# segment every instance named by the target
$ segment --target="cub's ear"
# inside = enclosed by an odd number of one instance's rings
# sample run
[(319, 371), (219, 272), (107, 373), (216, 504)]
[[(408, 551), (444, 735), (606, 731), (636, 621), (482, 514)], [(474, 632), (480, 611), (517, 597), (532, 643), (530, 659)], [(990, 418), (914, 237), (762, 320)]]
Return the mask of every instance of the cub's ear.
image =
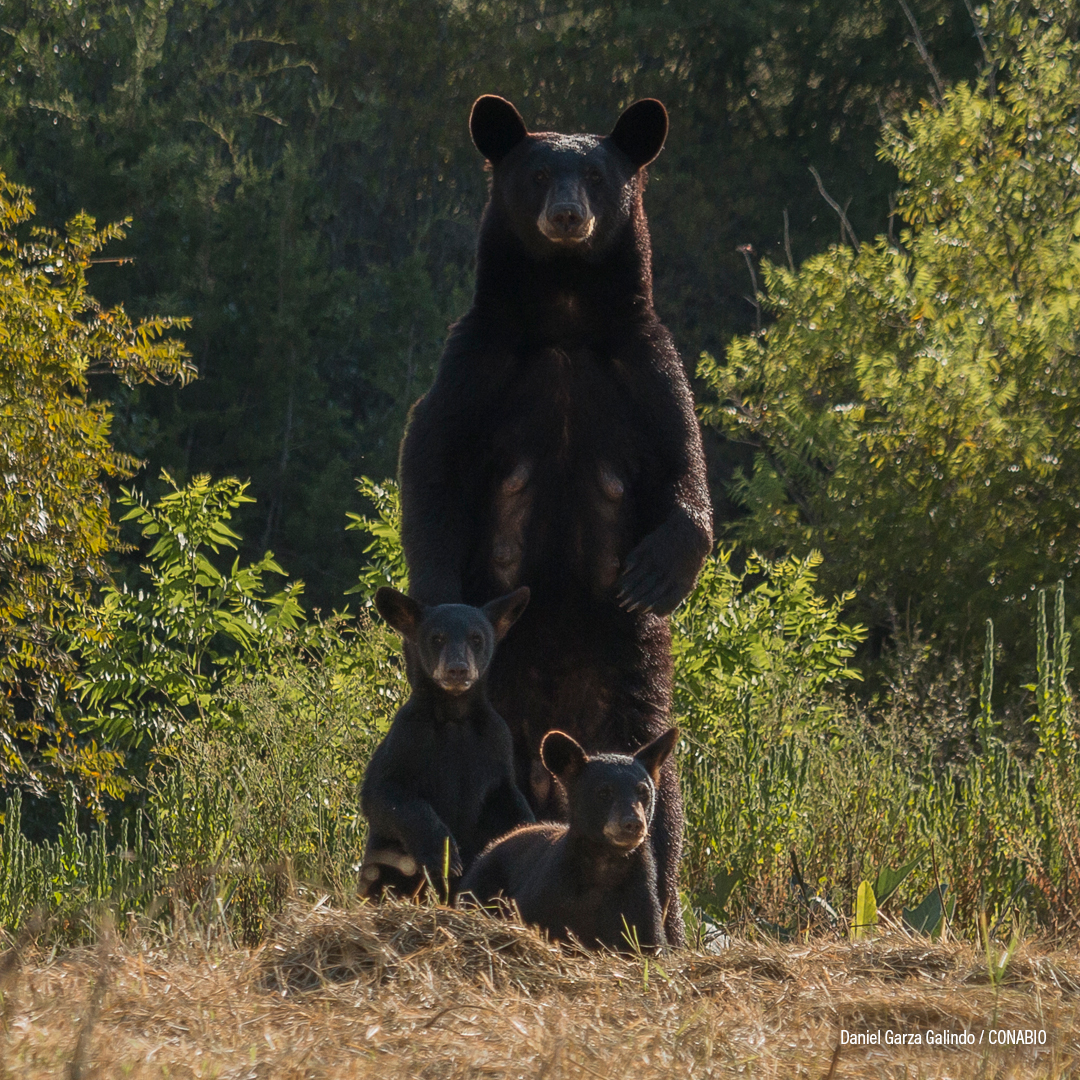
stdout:
[(523, 586), (511, 593), (489, 602), (482, 609), (494, 628), (496, 643), (500, 642), (525, 609), (529, 601), (531, 593), (529, 588)]
[(374, 598), (376, 608), (385, 621), (407, 640), (412, 640), (423, 618), (424, 608), (422, 604), (391, 587), (383, 586), (378, 589)]
[(628, 107), (620, 117), (609, 137), (613, 144), (625, 153), (636, 168), (641, 168), (655, 159), (663, 147), (668, 131), (668, 117), (666, 109), (660, 101), (651, 98), (640, 100)]
[(653, 779), (654, 785), (659, 785), (659, 774), (662, 767), (672, 752), (679, 736), (679, 730), (673, 727), (668, 730), (641, 748), (635, 753), (634, 758), (643, 766)]
[(527, 129), (520, 115), (512, 103), (496, 95), (483, 95), (473, 105), (470, 117), (470, 132), (475, 145), (487, 160), (495, 165), (527, 136)]
[(540, 753), (543, 764), (551, 773), (564, 782), (577, 776), (589, 760), (583, 748), (571, 736), (554, 729), (546, 734), (541, 744)]

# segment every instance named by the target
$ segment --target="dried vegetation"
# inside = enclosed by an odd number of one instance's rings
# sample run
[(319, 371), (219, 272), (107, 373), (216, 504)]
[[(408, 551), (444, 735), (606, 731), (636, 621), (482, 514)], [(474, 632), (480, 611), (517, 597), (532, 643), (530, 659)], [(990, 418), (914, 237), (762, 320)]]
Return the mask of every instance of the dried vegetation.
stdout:
[[(991, 986), (984, 958), (967, 945), (926, 943), (896, 934), (859, 944), (817, 940), (789, 946), (736, 941), (718, 955), (687, 952), (652, 960), (561, 951), (521, 925), (443, 908), (393, 903), (344, 911), (295, 906), (263, 947), (252, 951), (180, 932), (163, 941), (146, 928), (104, 934), (98, 947), (55, 954), (27, 941), (0, 954), (0, 1078), (213, 1077), (232, 1080), (347, 1077), (438, 1078), (695, 1077), (1066, 1077), (1080, 1068), (1080, 952), (1028, 942), (1014, 955), (1000, 987)], [(839, 1046), (839, 1030), (881, 1032), (972, 1031), (1045, 1029), (1045, 1047), (959, 1047)]]

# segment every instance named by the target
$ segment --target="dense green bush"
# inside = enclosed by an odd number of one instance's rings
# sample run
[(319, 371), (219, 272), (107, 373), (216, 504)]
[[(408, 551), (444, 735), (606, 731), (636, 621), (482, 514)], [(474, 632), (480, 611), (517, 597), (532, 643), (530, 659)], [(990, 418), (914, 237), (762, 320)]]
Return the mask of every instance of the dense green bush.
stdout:
[[(877, 628), (920, 625), (961, 653), (977, 650), (985, 618), (994, 618), (1013, 641), (1028, 631), (1029, 603), (1037, 588), (1064, 578), (1069, 589), (1079, 556), (1075, 538), (1080, 522), (1080, 173), (1079, 161), (1080, 45), (1070, 36), (1067, 5), (1046, 4), (1041, 12), (1001, 2), (991, 5), (988, 45), (994, 62), (975, 85), (958, 84), (884, 132), (880, 155), (899, 172), (898, 231), (866, 242), (838, 245), (807, 260), (797, 271), (765, 263), (766, 304), (776, 319), (763, 333), (733, 341), (724, 368), (707, 357), (700, 372), (719, 393), (705, 420), (761, 450), (738, 488), (747, 515), (734, 528), (741, 540), (770, 552), (825, 552), (824, 580), (829, 591), (855, 590), (858, 616)], [(1021, 671), (1007, 664), (1005, 681), (1014, 689)]]

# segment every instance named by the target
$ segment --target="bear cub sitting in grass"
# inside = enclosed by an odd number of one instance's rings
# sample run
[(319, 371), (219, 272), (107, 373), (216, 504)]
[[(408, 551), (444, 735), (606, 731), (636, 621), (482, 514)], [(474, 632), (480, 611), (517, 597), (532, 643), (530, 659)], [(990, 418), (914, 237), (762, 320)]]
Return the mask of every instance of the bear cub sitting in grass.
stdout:
[(542, 762), (564, 788), (569, 804), (569, 824), (525, 825), (487, 847), (462, 881), (460, 891), (484, 903), (500, 897), (516, 902), (523, 920), (546, 930), (555, 940), (574, 938), (586, 947), (653, 951), (668, 944), (658, 892), (656, 864), (648, 834), (654, 810), (658, 777), (679, 736), (673, 727), (631, 755), (605, 753), (589, 756), (575, 740), (559, 730), (547, 733), (541, 747)]
[(370, 827), (361, 873), (360, 895), (375, 896), (388, 888), (411, 895), (430, 882), (449, 899), (465, 869), (490, 841), (524, 822), (535, 821), (528, 803), (515, 784), (512, 742), (508, 726), (487, 700), (486, 674), (495, 648), (527, 606), (530, 589), (522, 587), (479, 608), (461, 604), (426, 606), (391, 588), (379, 588), (374, 600), (379, 613), (410, 645), (409, 679), (412, 692), (370, 760), (361, 789), (361, 807)]

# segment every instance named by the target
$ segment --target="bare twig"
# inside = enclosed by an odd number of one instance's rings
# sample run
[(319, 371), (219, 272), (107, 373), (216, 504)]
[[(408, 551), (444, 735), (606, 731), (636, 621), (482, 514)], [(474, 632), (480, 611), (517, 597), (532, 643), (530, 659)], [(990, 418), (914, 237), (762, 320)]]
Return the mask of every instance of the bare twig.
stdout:
[(975, 12), (970, 0), (964, 0), (965, 6), (973, 23), (977, 39), (979, 43), (984, 59), (988, 65), (994, 62), (993, 61), (984, 37)]
[(842, 1045), (838, 1033), (837, 1040), (828, 1071), (822, 1080), (830, 1080), (834, 1077), (841, 1052)]
[(809, 169), (816, 182), (819, 192), (828, 204), (838, 215), (841, 222), (842, 231), (845, 232), (857, 255), (860, 251), (860, 245), (844, 210), (828, 193), (825, 189), (819, 174), (814, 166), (810, 166)]
[(753, 291), (753, 296), (747, 298), (755, 308), (756, 316), (756, 332), (758, 336), (762, 333), (762, 318), (760, 302), (758, 298), (759, 293), (756, 275), (751, 256), (755, 253), (751, 244), (737, 246), (736, 251), (742, 254), (746, 262), (751, 279)]
[(914, 41), (919, 52), (932, 77), (936, 88), (935, 103), (940, 106), (944, 96), (944, 85), (940, 75), (929, 53), (914, 15), (905, 0), (899, 0), (900, 5), (913, 29)]
[(789, 215), (786, 206), (783, 211), (784, 231), (784, 246), (789, 268), (793, 275), (795, 272), (790, 241), (789, 220)]
[(977, 16), (970, 0), (964, 0), (965, 5), (973, 24), (976, 36), (980, 46), (984, 60), (989, 69), (987, 89), (988, 95), (991, 99), (996, 95), (996, 84), (997, 61), (992, 57), (984, 36)]

